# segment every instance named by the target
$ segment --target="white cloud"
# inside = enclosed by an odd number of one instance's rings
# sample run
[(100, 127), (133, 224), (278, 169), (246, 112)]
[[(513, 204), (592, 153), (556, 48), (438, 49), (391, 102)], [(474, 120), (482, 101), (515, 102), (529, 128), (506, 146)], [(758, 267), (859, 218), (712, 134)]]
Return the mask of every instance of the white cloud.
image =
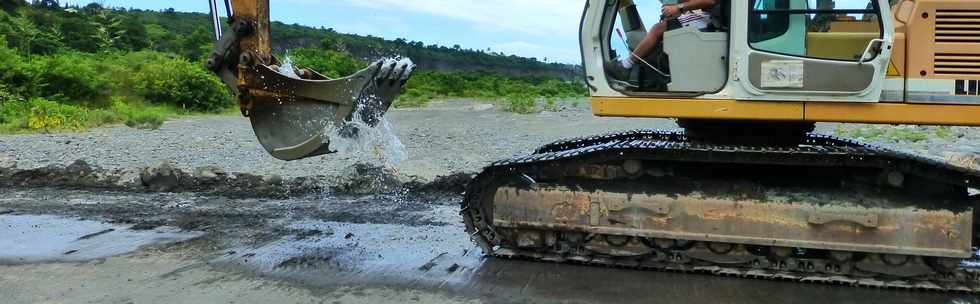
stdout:
[[(577, 37), (578, 26), (585, 1), (558, 0), (498, 0), (494, 1), (480, 0), (374, 0), (370, 1), (351, 1), (347, 5), (380, 10), (405, 10), (417, 13), (422, 13), (464, 21), (481, 30), (492, 31), (513, 31), (542, 37), (555, 36), (565, 39)], [(286, 0), (301, 3), (308, 3), (316, 0)]]

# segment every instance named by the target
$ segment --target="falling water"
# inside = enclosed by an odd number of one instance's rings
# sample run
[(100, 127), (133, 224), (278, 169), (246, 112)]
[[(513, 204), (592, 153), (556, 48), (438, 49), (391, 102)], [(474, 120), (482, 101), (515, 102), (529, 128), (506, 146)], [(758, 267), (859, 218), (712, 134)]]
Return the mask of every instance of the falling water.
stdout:
[[(360, 106), (353, 114), (354, 119), (341, 128), (330, 127), (326, 130), (331, 142), (331, 148), (341, 154), (362, 163), (376, 163), (387, 168), (394, 168), (400, 163), (408, 158), (408, 154), (406, 148), (397, 135), (393, 126), (386, 116), (382, 116), (376, 126), (372, 127), (362, 119)], [(368, 102), (374, 102), (378, 99), (371, 95)]]
[(292, 78), (296, 79), (300, 79), (299, 75), (296, 74), (294, 66), (292, 61), (288, 54), (285, 55), (281, 65), (278, 70), (279, 73)]

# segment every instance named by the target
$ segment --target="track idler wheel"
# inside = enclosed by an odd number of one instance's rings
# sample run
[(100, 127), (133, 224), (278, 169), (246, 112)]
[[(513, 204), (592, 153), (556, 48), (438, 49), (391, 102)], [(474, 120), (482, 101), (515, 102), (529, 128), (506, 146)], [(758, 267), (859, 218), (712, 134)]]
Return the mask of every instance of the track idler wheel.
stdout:
[(727, 254), (733, 250), (735, 246), (731, 243), (727, 243), (711, 242), (712, 243), (708, 243), (708, 249), (712, 252), (720, 255)]
[(934, 269), (938, 272), (943, 273), (950, 273), (954, 271), (959, 267), (962, 262), (962, 259), (950, 258), (937, 257), (925, 259), (927, 263)]
[(882, 254), (880, 257), (883, 262), (888, 265), (893, 266), (901, 266), (905, 264), (909, 261), (909, 256), (905, 255), (886, 254)]

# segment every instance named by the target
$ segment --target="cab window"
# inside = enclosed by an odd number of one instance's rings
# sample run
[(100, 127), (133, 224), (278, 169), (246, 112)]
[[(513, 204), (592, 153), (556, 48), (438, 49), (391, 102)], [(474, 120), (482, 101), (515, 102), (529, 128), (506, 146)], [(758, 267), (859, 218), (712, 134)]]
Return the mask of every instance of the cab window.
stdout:
[(851, 61), (858, 61), (871, 41), (882, 37), (881, 17), (876, 0), (749, 0), (748, 42), (752, 48), (761, 51), (812, 58)]

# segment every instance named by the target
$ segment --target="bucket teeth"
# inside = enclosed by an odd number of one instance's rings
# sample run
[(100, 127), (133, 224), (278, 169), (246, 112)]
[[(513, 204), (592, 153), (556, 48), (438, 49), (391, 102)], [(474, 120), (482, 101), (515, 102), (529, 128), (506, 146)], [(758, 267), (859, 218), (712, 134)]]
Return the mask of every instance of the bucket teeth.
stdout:
[(371, 126), (375, 126), (401, 92), (415, 66), (410, 59), (389, 59), (377, 60), (372, 66), (377, 68), (373, 83), (369, 84), (362, 92), (357, 101), (357, 107), (354, 113), (359, 113), (361, 121)]

